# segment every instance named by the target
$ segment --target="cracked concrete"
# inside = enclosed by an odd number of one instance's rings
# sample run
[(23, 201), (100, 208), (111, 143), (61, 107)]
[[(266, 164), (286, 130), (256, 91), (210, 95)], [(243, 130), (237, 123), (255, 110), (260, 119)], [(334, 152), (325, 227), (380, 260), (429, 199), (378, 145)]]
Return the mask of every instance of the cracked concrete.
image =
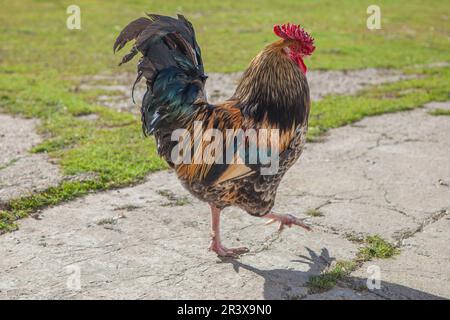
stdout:
[[(251, 251), (237, 260), (220, 260), (206, 250), (209, 239), (209, 211), (207, 206), (193, 198), (183, 189), (170, 171), (151, 174), (142, 185), (94, 194), (42, 211), (38, 220), (32, 218), (21, 220), (19, 231), (0, 236), (0, 298), (39, 298), (66, 299), (70, 298), (191, 299), (221, 298), (228, 299), (427, 299), (450, 298), (450, 253), (449, 249), (450, 221), (450, 127), (449, 117), (430, 116), (427, 111), (434, 108), (450, 108), (449, 102), (428, 104), (422, 109), (367, 118), (353, 125), (331, 130), (323, 143), (310, 143), (299, 162), (289, 171), (279, 190), (275, 211), (293, 213), (307, 221), (315, 231), (307, 233), (301, 228), (288, 229), (278, 236), (274, 226), (265, 226), (263, 220), (252, 217), (237, 209), (229, 208), (223, 214), (223, 238), (227, 245), (247, 245)], [(307, 282), (310, 276), (319, 274), (334, 261), (354, 259), (359, 245), (346, 239), (348, 233), (360, 235), (378, 234), (399, 244), (401, 253), (392, 259), (370, 261), (351, 274), (349, 283), (341, 283), (331, 291), (308, 296)], [(368, 276), (367, 267), (371, 265), (379, 265), (381, 273), (381, 289), (369, 291), (364, 285)], [(166, 189), (188, 200), (181, 206), (168, 206)], [(319, 208), (323, 216), (309, 217), (304, 214), (310, 208)], [(79, 270), (81, 287), (78, 291), (73, 280)]]
[(0, 114), (0, 203), (21, 196), (44, 190), (59, 183), (62, 178), (57, 165), (51, 163), (45, 154), (29, 154), (28, 152), (31, 148), (39, 143), (42, 139), (36, 132), (37, 121), (30, 119), (23, 119), (6, 115)]
[[(450, 212), (447, 208), (445, 215), (441, 215), (441, 219), (436, 220), (417, 231), (414, 235), (402, 241), (401, 254), (393, 259), (366, 263), (360, 270), (356, 271), (353, 275), (360, 278), (362, 271), (369, 265), (375, 264), (380, 268), (382, 281), (388, 283), (393, 283), (398, 284), (395, 286), (382, 284), (381, 289), (376, 291), (381, 298), (408, 299), (427, 298), (427, 294), (422, 293), (424, 292), (449, 299), (450, 283), (450, 272), (449, 268), (450, 258), (449, 241), (450, 243)], [(414, 283), (414, 288), (422, 292), (421, 294), (413, 293), (404, 288), (410, 283)]]

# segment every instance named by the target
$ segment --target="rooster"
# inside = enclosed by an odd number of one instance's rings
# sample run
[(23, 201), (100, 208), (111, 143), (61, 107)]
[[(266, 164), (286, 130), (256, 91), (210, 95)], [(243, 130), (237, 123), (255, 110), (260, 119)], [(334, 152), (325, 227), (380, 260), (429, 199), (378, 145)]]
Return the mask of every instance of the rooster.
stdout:
[[(141, 105), (142, 124), (144, 135), (155, 135), (159, 153), (173, 169), (184, 187), (197, 198), (209, 204), (212, 216), (210, 249), (220, 256), (234, 256), (247, 252), (247, 248), (227, 248), (222, 244), (220, 234), (220, 212), (229, 205), (239, 207), (251, 215), (269, 219), (267, 223), (279, 222), (280, 231), (286, 226), (296, 225), (311, 230), (303, 221), (289, 214), (282, 215), (272, 211), (278, 187), (285, 173), (301, 155), (306, 139), (310, 106), (309, 88), (306, 77), (307, 68), (303, 59), (315, 50), (313, 38), (297, 24), (276, 25), (273, 30), (279, 40), (266, 46), (251, 62), (241, 79), (233, 96), (225, 102), (215, 105), (208, 103), (205, 88), (207, 76), (204, 71), (200, 48), (197, 42), (192, 24), (181, 14), (176, 18), (152, 14), (128, 23), (116, 40), (113, 47), (114, 52), (121, 50), (129, 41), (136, 40), (131, 51), (122, 58), (120, 65), (129, 61), (138, 53), (142, 54), (137, 67), (137, 77), (133, 87), (145, 77), (147, 89)], [(270, 134), (258, 141), (251, 135), (244, 135), (245, 152), (237, 149), (236, 135), (228, 140), (215, 136), (216, 150), (207, 161), (194, 161), (209, 144), (199, 136), (209, 129), (218, 130), (224, 137), (227, 130), (272, 130)], [(260, 159), (263, 152), (278, 155), (278, 170), (270, 174), (262, 172), (269, 166)], [(229, 147), (233, 147), (230, 162), (219, 161)], [(179, 161), (180, 145), (187, 150), (187, 161)], [(256, 161), (249, 161), (252, 152), (246, 149), (251, 145), (256, 145)], [(173, 132), (184, 128), (181, 141), (173, 140)], [(267, 142), (273, 135), (277, 133), (277, 145), (267, 147)], [(201, 128), (197, 133), (196, 126)]]

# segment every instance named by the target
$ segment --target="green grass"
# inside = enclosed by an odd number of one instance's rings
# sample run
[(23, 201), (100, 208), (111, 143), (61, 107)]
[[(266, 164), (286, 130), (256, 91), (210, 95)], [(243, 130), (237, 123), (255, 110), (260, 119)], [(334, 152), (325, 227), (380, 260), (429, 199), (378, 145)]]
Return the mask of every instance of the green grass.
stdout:
[(368, 261), (372, 260), (374, 258), (378, 258), (383, 259), (390, 258), (399, 253), (399, 250), (393, 245), (377, 235), (369, 236), (365, 239), (365, 246), (359, 249), (356, 260), (361, 262)]
[(407, 80), (370, 88), (361, 92), (355, 96), (329, 96), (319, 102), (313, 103), (310, 121), (309, 138), (313, 140), (326, 131), (331, 128), (335, 128), (358, 121), (364, 117), (377, 115), (386, 113), (410, 110), (432, 101), (445, 101), (450, 99), (450, 68), (431, 68), (424, 70), (417, 69), (414, 71), (422, 76), (416, 79)]
[(313, 217), (319, 217), (323, 216), (323, 214), (320, 210), (316, 209), (309, 209), (304, 213), (307, 215)]
[[(47, 72), (51, 69), (67, 75), (118, 71), (117, 65), (119, 58), (112, 55), (112, 44), (119, 32), (128, 22), (141, 16), (147, 11), (170, 15), (181, 13), (187, 16), (195, 26), (199, 42), (202, 48), (207, 71), (229, 72), (242, 70), (256, 53), (266, 44), (276, 39), (272, 31), (273, 24), (289, 22), (300, 23), (316, 38), (317, 50), (307, 65), (313, 69), (341, 69), (375, 67), (395, 67), (449, 60), (448, 39), (448, 15), (450, 5), (447, 1), (435, 0), (425, 2), (417, 0), (377, 1), (382, 13), (382, 30), (370, 30), (366, 29), (366, 9), (373, 1), (347, 0), (343, 1), (319, 0), (309, 1), (287, 0), (282, 1), (260, 0), (236, 1), (232, 0), (210, 1), (186, 0), (182, 1), (168, 0), (101, 1), (79, 0), (74, 3), (81, 7), (81, 30), (68, 30), (65, 26), (67, 17), (66, 8), (75, 2), (69, 0), (55, 1), (42, 1), (23, 0), (5, 3), (0, 14), (2, 23), (0, 36), (2, 63), (20, 72)], [(134, 71), (134, 67), (131, 63), (127, 68)]]
[[(150, 172), (166, 167), (165, 163), (156, 155), (154, 139), (144, 139), (141, 131), (140, 119), (130, 114), (125, 114), (87, 103), (82, 96), (74, 95), (69, 92), (67, 83), (48, 80), (42, 81), (23, 75), (3, 74), (0, 78), (0, 111), (27, 117), (37, 118), (42, 122), (38, 130), (46, 139), (34, 148), (32, 152), (45, 152), (58, 161), (65, 176), (73, 176), (88, 174), (93, 179), (85, 181), (63, 181), (60, 185), (32, 195), (12, 200), (0, 206), (0, 232), (13, 230), (17, 228), (15, 221), (44, 207), (54, 205), (94, 191), (124, 186), (141, 180)], [(96, 113), (99, 117), (93, 121), (82, 120), (77, 116)]]
[[(69, 30), (65, 28), (66, 10), (71, 1), (38, 1), (25, 0), (5, 3), (0, 13), (1, 24), (0, 41), (0, 111), (28, 118), (38, 118), (40, 122), (39, 131), (46, 140), (33, 148), (32, 152), (45, 153), (58, 162), (65, 176), (88, 174), (89, 180), (82, 181), (70, 180), (64, 181), (58, 186), (30, 196), (12, 200), (0, 205), (0, 232), (16, 229), (15, 221), (49, 205), (54, 205), (94, 191), (123, 186), (138, 182), (150, 172), (167, 167), (156, 154), (153, 139), (143, 139), (139, 119), (131, 114), (121, 113), (94, 104), (99, 94), (114, 94), (96, 90), (82, 92), (70, 90), (80, 84), (80, 77), (99, 73), (112, 74), (136, 71), (133, 62), (118, 69), (119, 56), (112, 55), (112, 43), (125, 24), (149, 11), (173, 15), (178, 12), (185, 14), (195, 25), (207, 72), (241, 71), (264, 45), (275, 40), (272, 30), (273, 23), (300, 22), (316, 37), (317, 51), (307, 62), (309, 69), (344, 69), (374, 67), (409, 67), (404, 71), (420, 74), (422, 78), (371, 88), (353, 97), (329, 96), (312, 106), (309, 140), (314, 140), (327, 130), (356, 121), (366, 116), (411, 109), (430, 101), (449, 100), (449, 68), (408, 68), (415, 64), (449, 61), (447, 13), (450, 5), (443, 1), (428, 2), (426, 6), (420, 1), (378, 1), (382, 11), (382, 30), (370, 31), (365, 27), (366, 9), (371, 1), (344, 1), (337, 3), (325, 0), (306, 2), (291, 0), (277, 2), (269, 1), (166, 1), (159, 0), (151, 1), (137, 0), (126, 3), (119, 1), (76, 1), (81, 8), (82, 30)], [(88, 121), (78, 116), (96, 114), (96, 120)], [(177, 206), (187, 202), (183, 199), (171, 201)]]
[(55, 205), (64, 201), (67, 201), (88, 193), (92, 191), (105, 189), (106, 185), (100, 181), (85, 181), (81, 182), (77, 181), (65, 181), (56, 187), (52, 187), (42, 192), (41, 192), (20, 198), (11, 200), (6, 203), (0, 205), (0, 234), (4, 232), (16, 230), (17, 227), (16, 220), (26, 217), (30, 214), (44, 207)]
[(347, 234), (346, 236), (349, 241), (355, 242), (363, 244), (359, 249), (354, 259), (348, 261), (344, 260), (338, 261), (333, 267), (318, 275), (310, 277), (307, 284), (309, 294), (321, 293), (330, 290), (336, 286), (340, 281), (345, 282), (353, 271), (362, 266), (364, 262), (369, 261), (375, 258), (382, 259), (387, 259), (399, 254), (400, 251), (393, 245), (378, 235), (374, 235), (368, 236), (363, 239), (357, 238), (352, 234)]
[[(143, 139), (140, 127), (140, 119), (133, 115), (121, 113), (102, 107), (86, 103), (82, 97), (76, 96), (68, 92), (66, 84), (58, 83), (51, 81), (37, 81), (30, 77), (11, 75), (3, 75), (0, 79), (1, 88), (0, 93), (0, 110), (25, 117), (33, 117), (41, 120), (40, 132), (47, 138), (34, 148), (32, 152), (46, 152), (52, 157), (58, 159), (65, 175), (75, 175), (85, 173), (95, 173), (104, 187), (123, 185), (144, 177), (147, 173), (164, 167), (164, 162), (154, 154), (155, 147), (153, 139)], [(76, 116), (93, 113), (99, 114), (98, 120), (90, 121), (80, 119)]]
[(353, 261), (338, 261), (334, 266), (334, 267), (319, 275), (310, 277), (307, 284), (308, 288), (308, 293), (313, 294), (320, 293), (332, 289), (339, 281), (343, 281), (347, 277), (357, 268), (357, 263)]
[(435, 109), (430, 111), (429, 112), (430, 115), (439, 116), (450, 116), (450, 110), (446, 109), (442, 109), (438, 108), (439, 109)]

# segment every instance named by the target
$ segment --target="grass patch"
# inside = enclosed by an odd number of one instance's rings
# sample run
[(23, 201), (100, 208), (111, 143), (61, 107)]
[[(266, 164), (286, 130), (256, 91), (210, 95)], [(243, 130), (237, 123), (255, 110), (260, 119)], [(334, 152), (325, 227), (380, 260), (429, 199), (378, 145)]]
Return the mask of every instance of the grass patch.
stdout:
[(319, 293), (327, 291), (333, 288), (339, 281), (343, 281), (347, 277), (358, 267), (357, 263), (353, 261), (338, 261), (332, 268), (323, 273), (319, 275), (310, 277), (307, 284), (308, 288), (308, 293), (311, 294)]
[(16, 220), (27, 216), (27, 214), (23, 212), (15, 212), (13, 213), (8, 211), (2, 210), (0, 210), (0, 234), (4, 233), (2, 232), (14, 231), (18, 229), (18, 227), (16, 223)]
[(321, 217), (325, 215), (320, 211), (321, 210), (316, 209), (309, 209), (304, 213), (307, 215), (313, 217)]
[(379, 236), (376, 235), (366, 237), (365, 241), (365, 246), (359, 249), (356, 259), (361, 262), (369, 261), (375, 258), (385, 259), (390, 258), (399, 253), (399, 249), (398, 249), (393, 245)]
[[(277, 40), (272, 31), (273, 24), (290, 22), (303, 24), (316, 40), (317, 52), (306, 62), (311, 69), (340, 69), (378, 67), (395, 67), (449, 60), (448, 39), (448, 2), (439, 0), (429, 0), (425, 6), (421, 0), (401, 0), (395, 1), (381, 0), (377, 2), (382, 11), (382, 30), (368, 30), (366, 26), (366, 8), (373, 3), (366, 1), (344, 0), (337, 5), (326, 0), (309, 1), (287, 0), (278, 3), (268, 0), (252, 0), (236, 2), (232, 0), (214, 1), (186, 0), (182, 2), (171, 0), (137, 0), (124, 3), (118, 0), (102, 1), (79, 0), (75, 3), (81, 8), (81, 30), (68, 30), (65, 25), (67, 17), (66, 8), (73, 3), (67, 0), (57, 1), (43, 1), (23, 0), (12, 2), (1, 11), (2, 30), (0, 34), (2, 62), (18, 72), (32, 72), (47, 73), (49, 69), (68, 75), (116, 72), (119, 58), (112, 55), (112, 45), (116, 36), (127, 23), (149, 12), (171, 15), (181, 13), (187, 16), (194, 25), (204, 58), (207, 72), (222, 72), (241, 71), (265, 44)], [(135, 71), (131, 64), (125, 68)]]
[[(93, 181), (63, 181), (60, 185), (32, 195), (12, 200), (2, 205), (3, 212), (0, 216), (0, 233), (16, 229), (15, 221), (39, 209), (73, 199), (91, 192), (128, 185), (140, 181), (150, 172), (167, 167), (155, 152), (155, 144), (153, 139), (144, 139), (140, 127), (140, 119), (134, 115), (116, 112), (107, 108), (87, 103), (82, 96), (73, 95), (67, 90), (70, 84), (31, 77), (2, 73), (0, 79), (0, 111), (28, 118), (38, 118), (41, 123), (39, 131), (46, 139), (34, 148), (31, 152), (46, 152), (52, 158), (57, 160), (65, 176), (74, 176), (86, 174), (96, 177)], [(99, 117), (91, 121), (87, 121), (77, 118), (81, 114), (91, 114), (96, 113)]]
[(362, 91), (356, 96), (329, 96), (319, 101), (312, 104), (309, 126), (308, 139), (314, 141), (329, 129), (335, 128), (355, 122), (367, 116), (373, 116), (388, 113), (410, 110), (421, 106), (432, 101), (446, 101), (450, 99), (448, 89), (450, 86), (450, 68), (432, 68), (425, 70), (415, 70), (420, 78), (407, 80), (398, 82), (369, 88)]
[(9, 201), (4, 207), (11, 212), (29, 213), (45, 207), (57, 204), (61, 202), (71, 200), (78, 196), (86, 194), (93, 190), (101, 190), (106, 186), (99, 181), (86, 181), (80, 182), (76, 181), (62, 182), (59, 186), (50, 188), (42, 192), (34, 194), (30, 196), (20, 198)]
[(67, 181), (61, 183), (59, 186), (50, 188), (44, 191), (28, 196), (12, 200), (2, 205), (0, 213), (0, 234), (18, 229), (17, 228), (16, 220), (23, 218), (36, 211), (45, 207), (58, 204), (64, 201), (72, 200), (76, 197), (83, 195), (95, 190), (101, 190), (106, 187), (101, 181)]
[(446, 109), (442, 109), (438, 108), (439, 109), (435, 109), (428, 112), (430, 115), (437, 116), (450, 116), (450, 110)]
[(364, 239), (357, 237), (353, 234), (346, 234), (346, 238), (350, 241), (365, 244), (359, 250), (356, 256), (353, 260), (344, 261), (339, 261), (331, 268), (319, 275), (310, 277), (307, 284), (309, 294), (321, 293), (330, 290), (337, 284), (348, 279), (349, 275), (363, 264), (364, 262), (372, 260), (374, 258), (385, 259), (390, 258), (399, 253), (399, 249), (395, 248), (392, 244), (377, 235), (368, 236)]

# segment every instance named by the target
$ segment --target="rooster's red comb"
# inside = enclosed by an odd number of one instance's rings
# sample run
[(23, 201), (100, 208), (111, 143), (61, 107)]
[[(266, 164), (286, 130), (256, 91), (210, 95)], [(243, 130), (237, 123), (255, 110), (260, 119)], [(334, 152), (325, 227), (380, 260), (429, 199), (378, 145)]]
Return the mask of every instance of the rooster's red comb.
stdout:
[(278, 36), (284, 39), (288, 39), (297, 40), (301, 43), (301, 50), (302, 54), (306, 56), (311, 55), (315, 48), (314, 43), (314, 39), (302, 28), (298, 25), (287, 23), (289, 24), (277, 25), (274, 26), (274, 33)]

